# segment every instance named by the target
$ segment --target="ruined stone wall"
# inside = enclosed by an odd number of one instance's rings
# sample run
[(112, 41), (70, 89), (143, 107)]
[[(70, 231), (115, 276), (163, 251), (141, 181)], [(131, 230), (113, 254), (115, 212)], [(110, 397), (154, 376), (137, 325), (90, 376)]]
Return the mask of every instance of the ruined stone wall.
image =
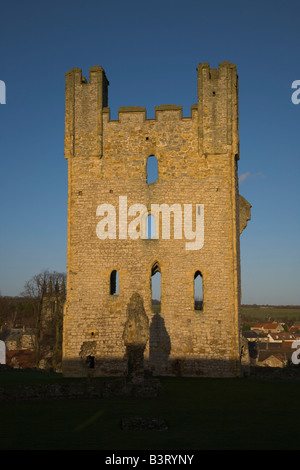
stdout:
[[(240, 342), (239, 337), (240, 281), (239, 250), (239, 203), (237, 165), (239, 151), (238, 130), (238, 91), (236, 67), (226, 61), (216, 70), (203, 63), (198, 68), (198, 103), (192, 106), (190, 117), (182, 117), (182, 107), (173, 105), (155, 107), (155, 119), (147, 119), (145, 108), (119, 108), (118, 120), (111, 120), (107, 100), (108, 81), (101, 66), (90, 69), (89, 83), (78, 68), (66, 73), (66, 123), (65, 156), (68, 160), (68, 239), (67, 298), (64, 315), (63, 356), (63, 372), (67, 375), (122, 375), (126, 369), (125, 347), (122, 337), (126, 320), (126, 307), (131, 296), (136, 292), (142, 297), (151, 330), (145, 353), (145, 365), (155, 374), (168, 375), (239, 376)], [(144, 204), (149, 211), (152, 204), (191, 204), (204, 206), (204, 244), (200, 250), (186, 250), (186, 238), (174, 239), (171, 224), (171, 239), (147, 239), (119, 239), (119, 196), (127, 196), (127, 207), (137, 203)], [(116, 239), (99, 239), (95, 231), (101, 218), (96, 215), (97, 207), (105, 202), (116, 207)], [(161, 275), (161, 314), (152, 312), (150, 283), (152, 266), (155, 262), (159, 264)], [(194, 310), (194, 275), (197, 270), (202, 272), (204, 301), (202, 311)], [(146, 174), (147, 158), (154, 154), (158, 162), (158, 180), (147, 185)], [(110, 274), (117, 269), (119, 276), (119, 295), (110, 295)], [(86, 360), (89, 348), (94, 359), (93, 370), (89, 369)], [(128, 224), (134, 218), (128, 216)]]

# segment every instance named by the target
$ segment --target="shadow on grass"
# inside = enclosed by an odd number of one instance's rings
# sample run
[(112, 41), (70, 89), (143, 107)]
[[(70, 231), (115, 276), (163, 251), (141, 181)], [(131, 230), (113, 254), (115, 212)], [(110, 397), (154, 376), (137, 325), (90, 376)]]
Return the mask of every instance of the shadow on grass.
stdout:
[[(270, 450), (274, 449), (295, 450), (300, 448), (300, 433), (297, 420), (300, 410), (299, 394), (300, 382), (296, 380), (224, 379), (162, 377), (161, 381), (166, 393), (156, 398), (118, 398), (30, 401), (5, 403), (1, 410), (0, 448), (10, 450), (137, 450), (180, 450), (263, 449)], [(165, 420), (168, 426), (168, 430), (122, 430), (120, 420), (132, 417), (152, 417)], [(37, 380), (64, 381), (73, 379), (65, 379), (59, 374), (28, 374), (24, 371), (13, 379), (13, 375), (6, 379), (6, 385), (26, 383)], [(1, 388), (5, 381), (1, 372)], [(103, 383), (105, 379), (92, 379)]]

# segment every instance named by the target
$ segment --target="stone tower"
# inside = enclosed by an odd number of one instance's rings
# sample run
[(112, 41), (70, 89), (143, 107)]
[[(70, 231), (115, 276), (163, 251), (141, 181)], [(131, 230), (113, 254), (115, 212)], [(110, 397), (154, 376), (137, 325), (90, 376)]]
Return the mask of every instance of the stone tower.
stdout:
[[(238, 79), (235, 65), (224, 61), (217, 70), (204, 63), (197, 66), (198, 102), (192, 106), (190, 117), (182, 117), (182, 106), (166, 105), (155, 107), (155, 119), (147, 119), (145, 107), (119, 107), (118, 120), (111, 120), (108, 105), (108, 81), (102, 66), (91, 67), (88, 81), (76, 67), (66, 74), (65, 157), (68, 161), (68, 226), (67, 295), (64, 314), (63, 339), (63, 372), (66, 376), (105, 375), (124, 375), (127, 366), (126, 349), (123, 338), (129, 301), (134, 294), (140, 296), (149, 322), (149, 339), (144, 350), (144, 365), (155, 375), (210, 376), (240, 376), (240, 234), (250, 218), (250, 204), (239, 195), (237, 166), (239, 157), (238, 106)], [(151, 280), (154, 273), (161, 273), (160, 310), (152, 303)], [(147, 164), (154, 155), (157, 162), (158, 178), (150, 184), (147, 178)], [(202, 293), (195, 304), (195, 279), (202, 280)], [(154, 216), (155, 234), (148, 235), (147, 222), (150, 215)]]

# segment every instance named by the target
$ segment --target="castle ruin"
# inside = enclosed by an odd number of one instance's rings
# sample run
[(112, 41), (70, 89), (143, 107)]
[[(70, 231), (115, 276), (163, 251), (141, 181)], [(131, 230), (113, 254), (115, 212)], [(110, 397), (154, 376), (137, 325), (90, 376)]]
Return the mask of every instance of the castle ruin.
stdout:
[[(191, 106), (190, 117), (183, 117), (181, 105), (163, 105), (155, 107), (155, 119), (147, 119), (145, 107), (119, 107), (117, 120), (111, 120), (108, 104), (108, 80), (102, 66), (90, 67), (89, 80), (82, 76), (81, 69), (75, 68), (66, 73), (65, 157), (68, 161), (68, 212), (67, 291), (63, 324), (63, 373), (67, 376), (123, 376), (128, 365), (127, 348), (124, 339), (124, 328), (133, 345), (137, 335), (144, 336), (143, 353), (144, 367), (154, 375), (233, 377), (241, 375), (240, 301), (241, 293), (240, 266), (240, 235), (250, 218), (250, 204), (239, 195), (238, 180), (239, 142), (238, 117), (238, 77), (235, 65), (224, 61), (216, 70), (204, 62), (197, 67), (197, 103)], [(141, 323), (131, 324), (128, 319), (128, 305), (136, 295), (147, 318), (147, 338), (138, 331)], [(158, 272), (161, 280), (159, 302), (154, 303), (152, 297), (152, 278)], [(147, 169), (150, 159), (157, 161), (157, 179), (151, 183), (147, 178)], [(200, 280), (201, 292), (195, 299), (195, 280)], [(150, 233), (148, 220), (152, 217), (155, 232)]]

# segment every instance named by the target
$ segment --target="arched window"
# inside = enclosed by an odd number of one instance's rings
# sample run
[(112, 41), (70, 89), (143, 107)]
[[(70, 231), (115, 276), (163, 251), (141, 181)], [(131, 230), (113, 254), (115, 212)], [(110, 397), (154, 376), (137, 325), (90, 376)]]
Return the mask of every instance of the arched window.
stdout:
[(194, 309), (202, 311), (203, 309), (203, 278), (201, 273), (199, 270), (195, 272), (194, 277)]
[(117, 271), (115, 270), (114, 269), (111, 273), (110, 278), (110, 295), (118, 295), (119, 293), (119, 276)]
[(156, 233), (155, 230), (155, 218), (152, 214), (148, 214), (146, 222), (146, 238), (149, 239), (155, 238)]
[(148, 157), (147, 162), (147, 184), (154, 183), (158, 178), (158, 167), (157, 158), (153, 155), (152, 155)]
[(151, 272), (151, 307), (153, 312), (158, 313), (160, 312), (161, 308), (161, 276), (160, 267), (158, 262), (155, 262), (152, 267)]

